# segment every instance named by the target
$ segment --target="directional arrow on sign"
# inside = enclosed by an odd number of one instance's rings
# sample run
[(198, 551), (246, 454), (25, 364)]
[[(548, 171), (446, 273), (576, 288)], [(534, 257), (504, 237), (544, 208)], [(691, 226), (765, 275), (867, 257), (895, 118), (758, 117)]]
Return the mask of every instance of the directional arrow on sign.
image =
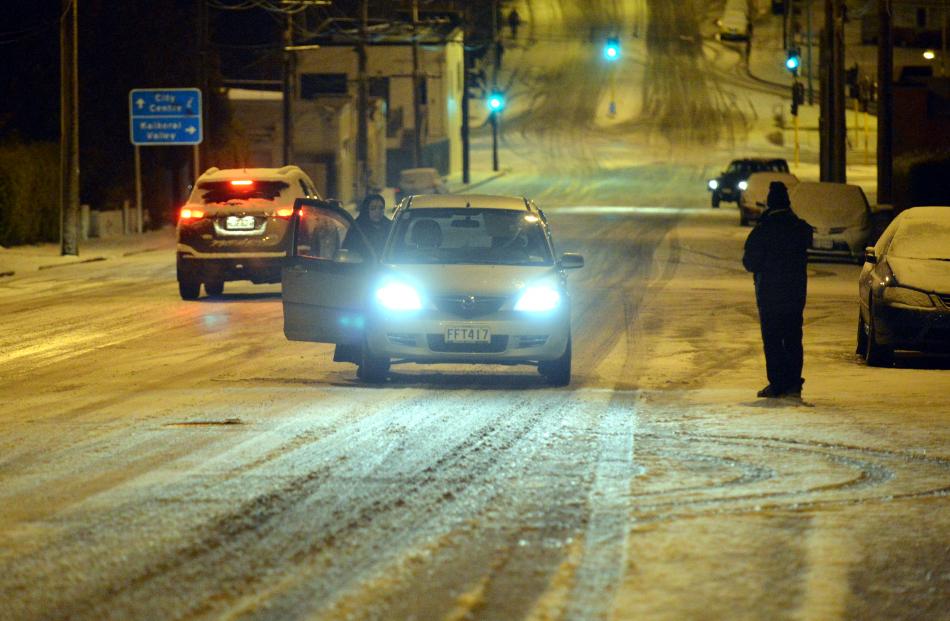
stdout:
[(140, 110), (145, 104), (145, 103), (144, 99), (140, 98), (136, 101), (137, 108), (138, 107)]
[(188, 126), (184, 131), (189, 134), (192, 135), (198, 130), (193, 126)]

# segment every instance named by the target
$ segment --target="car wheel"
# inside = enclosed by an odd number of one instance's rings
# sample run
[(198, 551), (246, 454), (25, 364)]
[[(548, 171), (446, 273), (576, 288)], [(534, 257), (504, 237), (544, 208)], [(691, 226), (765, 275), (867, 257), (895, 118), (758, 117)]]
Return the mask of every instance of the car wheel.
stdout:
[(750, 220), (746, 212), (740, 208), (740, 226), (749, 226)]
[(223, 294), (224, 285), (224, 281), (218, 280), (214, 280), (216, 281), (205, 282), (204, 285), (207, 295), (216, 297)]
[(372, 355), (368, 350), (368, 348), (365, 344), (362, 348), (361, 358), (357, 370), (357, 377), (361, 380), (370, 383), (380, 383), (385, 381), (390, 368), (390, 359), (386, 357)]
[(184, 300), (195, 300), (199, 297), (201, 282), (196, 280), (187, 278), (179, 278), (178, 282), (180, 297)]
[(713, 192), (711, 200), (711, 204), (712, 208), (719, 208), (721, 199), (718, 193), (719, 192)]
[(572, 354), (572, 345), (570, 337), (563, 355), (552, 361), (544, 361), (539, 363), (538, 367), (539, 373), (545, 377), (550, 383), (556, 386), (565, 386), (569, 385), (571, 378)]
[(893, 357), (893, 348), (882, 345), (877, 342), (876, 335), (873, 306), (869, 306), (869, 320), (864, 324), (865, 340), (864, 358), (869, 366), (885, 366), (889, 364)]

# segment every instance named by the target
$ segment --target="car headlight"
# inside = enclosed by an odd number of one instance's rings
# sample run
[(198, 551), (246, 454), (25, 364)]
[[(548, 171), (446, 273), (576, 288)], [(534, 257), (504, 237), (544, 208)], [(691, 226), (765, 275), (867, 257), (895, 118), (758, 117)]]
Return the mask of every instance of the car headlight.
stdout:
[(719, 185), (719, 184), (718, 180), (714, 179), (712, 179), (708, 181), (708, 186), (710, 190), (714, 190), (718, 189)]
[(388, 310), (401, 311), (406, 311), (419, 310), (422, 308), (421, 297), (415, 288), (405, 283), (397, 282), (391, 282), (385, 284), (378, 289), (375, 294), (375, 298), (380, 305)]
[(561, 298), (560, 292), (556, 289), (550, 286), (536, 286), (527, 288), (515, 305), (514, 310), (518, 311), (541, 312), (554, 310), (560, 304)]
[(928, 294), (920, 291), (898, 286), (889, 286), (884, 288), (883, 293), (883, 299), (885, 303), (916, 307), (926, 308), (933, 307), (933, 302)]
[(748, 182), (744, 180), (738, 182), (737, 186), (739, 190), (743, 191), (747, 190), (748, 186)]

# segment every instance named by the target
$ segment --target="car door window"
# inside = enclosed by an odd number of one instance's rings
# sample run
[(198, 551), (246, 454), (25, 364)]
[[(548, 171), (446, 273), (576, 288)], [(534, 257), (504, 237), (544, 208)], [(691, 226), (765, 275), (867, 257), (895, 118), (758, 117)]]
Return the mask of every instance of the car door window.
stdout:
[(295, 255), (298, 256), (331, 261), (335, 258), (350, 228), (350, 223), (339, 214), (315, 205), (304, 204), (300, 207)]

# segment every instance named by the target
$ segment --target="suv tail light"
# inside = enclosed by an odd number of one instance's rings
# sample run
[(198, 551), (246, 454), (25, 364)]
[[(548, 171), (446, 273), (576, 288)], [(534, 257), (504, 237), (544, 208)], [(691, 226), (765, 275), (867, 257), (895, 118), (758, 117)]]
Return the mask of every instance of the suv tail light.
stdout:
[(293, 207), (284, 207), (282, 208), (278, 208), (275, 212), (275, 216), (282, 218), (290, 218), (293, 214)]
[(187, 221), (204, 218), (205, 214), (202, 210), (194, 208), (187, 207), (183, 207), (180, 212), (179, 217), (179, 221)]

